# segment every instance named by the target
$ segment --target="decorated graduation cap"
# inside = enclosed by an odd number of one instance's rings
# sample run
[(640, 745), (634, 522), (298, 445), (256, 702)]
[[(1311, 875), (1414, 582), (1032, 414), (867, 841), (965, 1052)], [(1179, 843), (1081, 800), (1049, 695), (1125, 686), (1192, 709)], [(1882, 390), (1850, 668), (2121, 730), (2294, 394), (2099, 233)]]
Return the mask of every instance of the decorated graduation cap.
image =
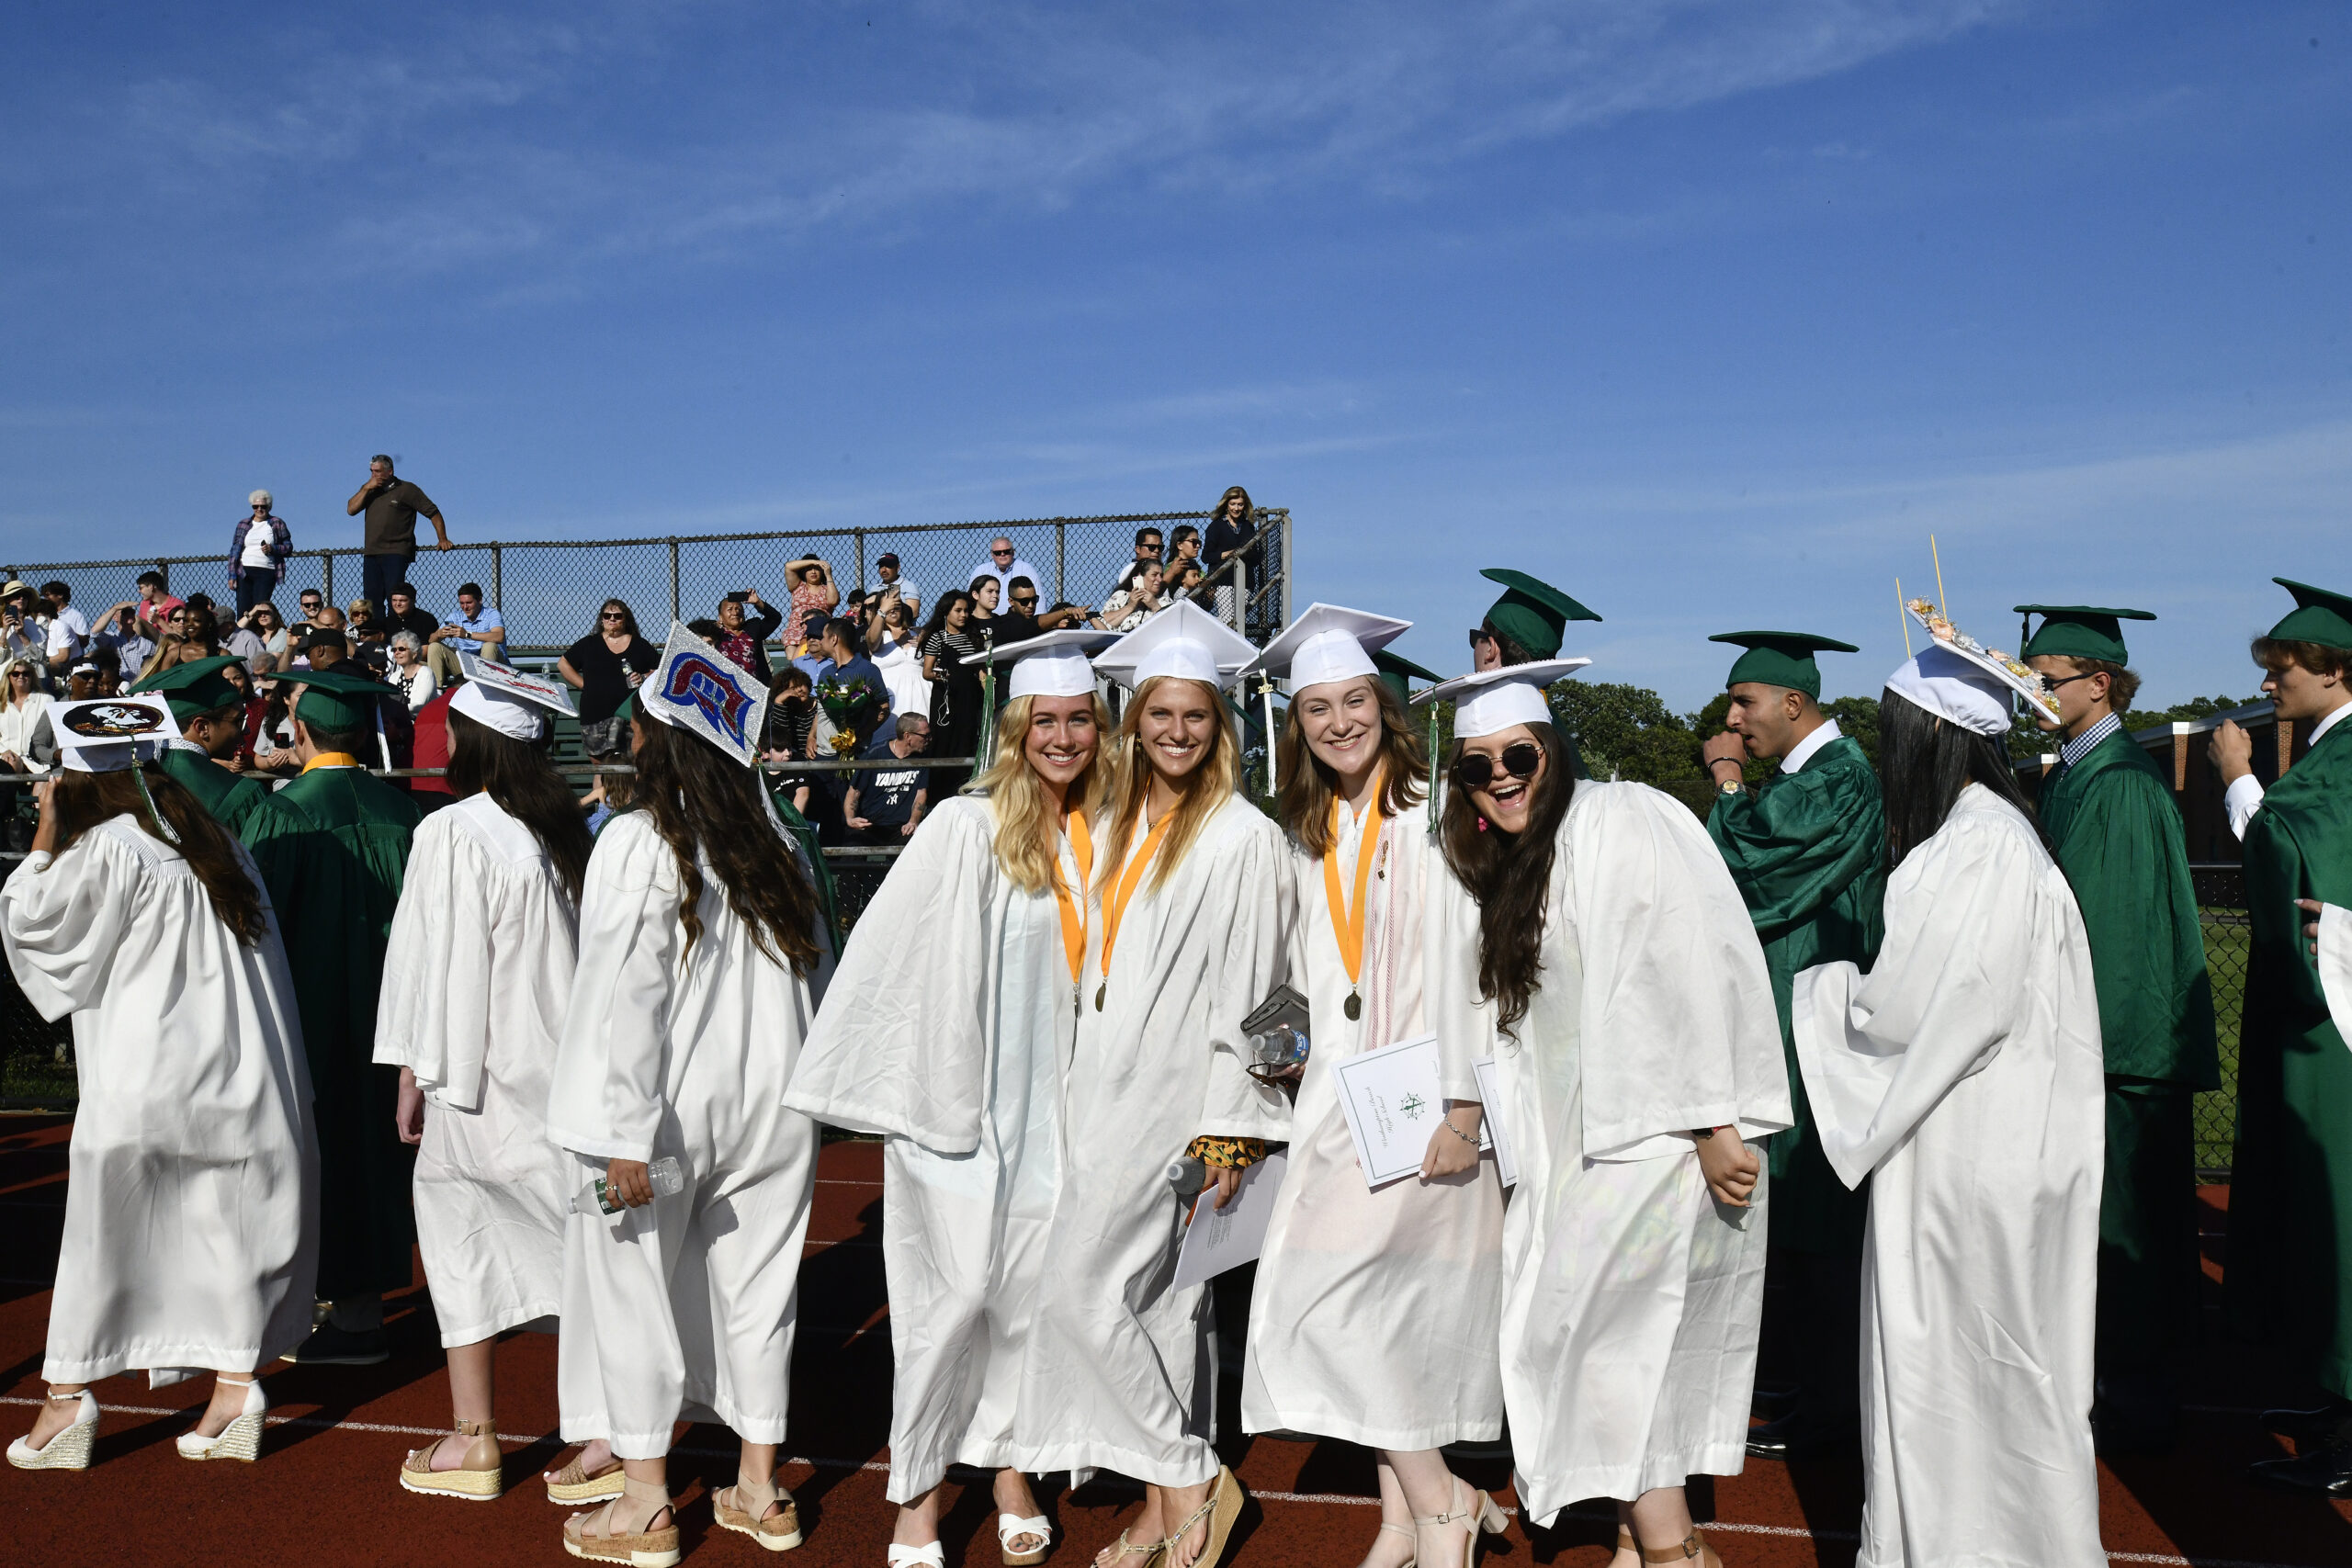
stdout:
[(1985, 647), (1952, 625), (1931, 602), (1915, 598), (1905, 606), (1910, 615), (1930, 633), (1930, 644), (1887, 679), (1887, 688), (1930, 713), (1978, 734), (1996, 737), (2007, 733), (2013, 721), (2012, 696), (2022, 698), (2036, 714), (2056, 726), (2063, 721), (2039, 674), (2001, 651)]
[(1736, 660), (1726, 678), (1725, 688), (1744, 682), (1755, 682), (1798, 691), (1817, 701), (1821, 692), (1821, 676), (1814, 656), (1818, 651), (1859, 652), (1857, 645), (1805, 633), (1775, 631), (1747, 631), (1713, 635), (1708, 640), (1742, 647), (1747, 650)]
[(228, 682), (220, 671), (243, 661), (234, 656), (221, 655), (180, 664), (141, 679), (129, 689), (133, 694), (156, 694), (164, 697), (173, 716), (181, 725), (228, 707), (243, 704), (244, 694)]
[(517, 740), (537, 741), (546, 733), (545, 714), (550, 712), (575, 717), (577, 711), (569, 688), (546, 678), (479, 659), (471, 653), (460, 653), (460, 668), (467, 681), (452, 696), (449, 708)]
[(1480, 576), (1505, 585), (1506, 591), (1488, 610), (1484, 620), (1494, 631), (1509, 637), (1542, 660), (1555, 658), (1564, 640), (1567, 623), (1579, 620), (1600, 621), (1602, 617), (1569, 595), (1528, 574), (1511, 569), (1482, 569)]
[(1118, 634), (1099, 630), (1060, 629), (967, 656), (961, 661), (967, 665), (998, 664), (1011, 666), (1007, 692), (1008, 700), (1027, 696), (1064, 697), (1091, 694), (1098, 680), (1090, 655), (1119, 640)]
[(1412, 626), (1408, 621), (1317, 602), (1309, 606), (1252, 659), (1243, 672), (1289, 679), (1294, 694), (1312, 686), (1378, 675), (1376, 653)]
[(1374, 651), (1373, 660), (1381, 679), (1395, 694), (1400, 702), (1411, 704), (1410, 682), (1416, 680), (1435, 683), (1444, 680), (1438, 673), (1385, 649)]
[(2120, 627), (2121, 620), (2154, 621), (2154, 613), (2126, 608), (2025, 604), (2013, 607), (2021, 616), (2043, 615), (2041, 626), (2024, 638), (2020, 659), (2056, 656), (2126, 664), (2130, 660)]
[(1182, 599), (1158, 613), (1095, 656), (1094, 670), (1134, 690), (1154, 678), (1168, 677), (1197, 681), (1223, 691), (1231, 685), (1258, 652), (1252, 645), (1193, 602)]
[(55, 704), (49, 711), (49, 721), (65, 771), (92, 773), (127, 771), (160, 753), (163, 744), (178, 736), (179, 727), (166, 700), (157, 694), (142, 694)]
[(393, 688), (368, 676), (332, 668), (303, 671), (295, 677), (304, 688), (293, 709), (294, 716), (321, 729), (342, 733), (373, 729), (376, 720), (378, 701), (397, 695)]
[(1496, 734), (1518, 725), (1553, 722), (1544, 689), (1549, 683), (1592, 662), (1589, 658), (1546, 660), (1486, 671), (1448, 680), (1419, 695), (1419, 704), (1453, 697), (1456, 703), (1453, 733), (1458, 740)]
[(2293, 594), (2299, 606), (2278, 623), (2267, 635), (2272, 640), (2306, 642), (2341, 650), (2352, 650), (2352, 596), (2282, 578), (2272, 580)]
[(641, 716), (694, 733), (746, 767), (755, 762), (766, 694), (755, 679), (681, 623), (673, 622), (661, 663), (622, 705), (616, 716)]

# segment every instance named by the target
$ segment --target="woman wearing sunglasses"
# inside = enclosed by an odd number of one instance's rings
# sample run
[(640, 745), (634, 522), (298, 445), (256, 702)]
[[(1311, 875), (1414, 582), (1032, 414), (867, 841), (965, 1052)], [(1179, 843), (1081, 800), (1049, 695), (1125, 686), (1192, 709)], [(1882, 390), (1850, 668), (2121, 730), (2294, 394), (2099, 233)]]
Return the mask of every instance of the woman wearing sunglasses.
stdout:
[(1401, 702), (1379, 677), (1372, 654), (1408, 628), (1406, 622), (1317, 604), (1267, 647), (1255, 667), (1292, 680), (1289, 720), (1278, 742), (1279, 816), (1289, 834), (1299, 914), (1292, 937), (1291, 984), (1308, 997), (1311, 1049), (1299, 1087), (1287, 1175), (1275, 1200), (1253, 1292), (1241, 1412), (1246, 1429), (1314, 1432), (1375, 1450), (1383, 1515), (1364, 1568), (1462, 1564), (1480, 1523), (1500, 1529), (1503, 1514), (1450, 1472), (1441, 1448), (1500, 1436), (1503, 1396), (1495, 1349), (1502, 1292), (1503, 1192), (1493, 1164), (1480, 1159), (1481, 1105), (1472, 1055), (1460, 1034), (1440, 1040), (1444, 1120), (1431, 1132), (1419, 1177), (1368, 1190), (1337, 1094), (1335, 1063), (1363, 1051), (1427, 1034), (1426, 925), (1430, 877), (1446, 875), (1429, 831), (1425, 751)]
[(1091, 955), (1075, 996), (1076, 1036), (1062, 1100), (1067, 1161), (1044, 1245), (1043, 1286), (1015, 1424), (1025, 1463), (1032, 1470), (1112, 1469), (1147, 1483), (1143, 1509), (1096, 1562), (1103, 1568), (1204, 1568), (1218, 1562), (1243, 1497), (1215, 1450), (1209, 1308), (1204, 1287), (1171, 1288), (1189, 1200), (1170, 1175), (1190, 1156), (1216, 1165), (1216, 1204), (1228, 1201), (1259, 1140), (1288, 1136), (1288, 1101), (1250, 1076), (1242, 1021), (1282, 980), (1292, 887), (1281, 831), (1237, 792), (1240, 747), (1222, 694), (1257, 650), (1196, 606), (1177, 605), (1102, 651), (1094, 668), (1134, 690), (1112, 750), (1109, 798), (1096, 840)]
[(1455, 748), (1441, 821), (1447, 875), (1434, 878), (1430, 1019), (1441, 1040), (1458, 1036), (1494, 1059), (1498, 1103), (1487, 1108), (1515, 1156), (1519, 1184), (1503, 1233), (1502, 1381), (1521, 1502), (1531, 1521), (1546, 1522), (1581, 1497), (1618, 1498), (1621, 1528), (1613, 1568), (1674, 1561), (1708, 1568), (1720, 1561), (1693, 1528), (1682, 1486), (1689, 1473), (1736, 1474), (1744, 1460), (1766, 1244), (1760, 1159), (1745, 1143), (1791, 1124), (1789, 1093), (1770, 979), (1743, 901), (1702, 827), (1685, 806), (1645, 785), (1573, 781), (1542, 687), (1589, 661), (1577, 658), (1490, 670), (1435, 687), (1423, 699), (1455, 697)]

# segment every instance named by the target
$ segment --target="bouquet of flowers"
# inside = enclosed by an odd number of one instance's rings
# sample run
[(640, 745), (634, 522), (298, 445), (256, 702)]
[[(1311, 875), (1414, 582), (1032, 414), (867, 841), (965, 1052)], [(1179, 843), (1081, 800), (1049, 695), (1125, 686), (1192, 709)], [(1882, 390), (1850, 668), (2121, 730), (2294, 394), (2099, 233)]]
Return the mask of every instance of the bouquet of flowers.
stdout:
[(869, 680), (860, 675), (843, 682), (837, 674), (829, 674), (816, 685), (814, 694), (826, 714), (845, 729), (862, 729), (868, 716), (879, 705), (881, 697)]

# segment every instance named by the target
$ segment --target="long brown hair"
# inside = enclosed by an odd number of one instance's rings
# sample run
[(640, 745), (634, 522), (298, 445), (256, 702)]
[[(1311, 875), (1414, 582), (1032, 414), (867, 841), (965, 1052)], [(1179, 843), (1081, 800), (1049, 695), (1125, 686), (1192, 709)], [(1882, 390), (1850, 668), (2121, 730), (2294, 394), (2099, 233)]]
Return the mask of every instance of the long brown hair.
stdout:
[[(987, 795), (997, 825), (993, 847), (1003, 875), (1030, 896), (1041, 896), (1053, 887), (1061, 830), (1060, 806), (1027, 762), (1024, 744), (1033, 721), (1034, 698), (1026, 695), (1011, 699), (998, 716), (994, 759), (988, 770), (965, 786), (964, 793)], [(1112, 770), (1102, 762), (1113, 733), (1109, 716), (1098, 695), (1092, 699), (1099, 742), (1095, 757), (1072, 783), (1069, 803), (1091, 819), (1100, 814)]]
[[(1148, 885), (1152, 892), (1160, 889), (1178, 866), (1205, 822), (1236, 793), (1239, 779), (1239, 740), (1222, 694), (1204, 682), (1186, 682), (1205, 689), (1217, 721), (1213, 729), (1210, 751), (1177, 785), (1181, 792), (1174, 820), (1157, 854)], [(1117, 876), (1133, 830), (1148, 795), (1153, 772), (1139, 736), (1139, 719), (1150, 695), (1162, 682), (1183, 678), (1159, 675), (1142, 682), (1125, 706), (1112, 752), (1106, 841), (1097, 855), (1098, 885), (1106, 886)]]
[(579, 902), (593, 843), (574, 795), (546, 761), (547, 741), (526, 742), (509, 736), (451, 707), (446, 714), (451, 751), (444, 781), (459, 799), (485, 792), (499, 807), (531, 831), (551, 861), (573, 906)]
[[(147, 793), (179, 840), (175, 847), (204, 886), (214, 912), (245, 946), (257, 944), (267, 929), (260, 890), (245, 871), (231, 838), (187, 789), (153, 765), (141, 768)], [(168, 844), (141, 795), (140, 780), (128, 770), (95, 773), (62, 770), (51, 785), (61, 853), (104, 822), (129, 814), (150, 837)]]
[(758, 771), (740, 765), (697, 737), (640, 715), (634, 722), (639, 742), (634, 753), (636, 809), (644, 811), (675, 856), (682, 889), (680, 914), (689, 954), (703, 932), (698, 905), (705, 886), (696, 853), (707, 854), (730, 909), (743, 921), (760, 953), (805, 977), (820, 953), (811, 929), (819, 916), (815, 896), (786, 839), (763, 827), (768, 812)]
[[(1496, 1003), (1499, 1032), (1514, 1038), (1540, 981), (1547, 898), (1559, 825), (1566, 814), (1576, 786), (1558, 732), (1547, 722), (1527, 726), (1546, 757), (1544, 777), (1532, 793), (1528, 825), (1519, 835), (1506, 834), (1483, 822), (1466, 790), (1454, 782), (1446, 791), (1442, 818), (1442, 842), (1447, 864), (1479, 907), (1479, 984), (1481, 999)], [(1463, 753), (1459, 741), (1447, 760), (1449, 772)]]
[[(1309, 853), (1320, 856), (1329, 850), (1332, 802), (1339, 785), (1336, 772), (1317, 758), (1305, 739), (1303, 723), (1295, 716), (1296, 694), (1277, 741), (1277, 768), (1281, 780), (1276, 807), (1276, 815)], [(1380, 807), (1386, 816), (1398, 817), (1424, 798), (1420, 781), (1428, 766), (1426, 748), (1393, 689), (1375, 676), (1365, 676), (1377, 698), (1381, 715), (1380, 761), (1384, 771)]]

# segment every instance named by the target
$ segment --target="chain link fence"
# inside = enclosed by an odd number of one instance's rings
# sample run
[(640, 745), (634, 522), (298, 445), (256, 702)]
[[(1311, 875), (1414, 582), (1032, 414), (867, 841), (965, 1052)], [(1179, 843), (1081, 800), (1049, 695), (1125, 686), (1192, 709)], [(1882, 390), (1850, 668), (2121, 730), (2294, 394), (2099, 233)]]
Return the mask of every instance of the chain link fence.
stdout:
[(2236, 1130), (2240, 1033), (2251, 949), (2243, 868), (2235, 863), (2194, 864), (2192, 875), (2200, 915), (2216, 1019), (2222, 1085), (2219, 1089), (2196, 1095), (2194, 1109), (2197, 1161), (2200, 1180), (2227, 1181), (2232, 1165)]
[[(901, 581), (917, 588), (925, 617), (947, 590), (966, 587), (990, 562), (989, 545), (1002, 536), (1038, 582), (1042, 607), (1069, 603), (1097, 610), (1136, 553), (1136, 534), (1147, 528), (1159, 535), (1168, 556), (1178, 527), (1206, 528), (1209, 513), (1192, 512), (600, 540), (469, 543), (422, 551), (405, 572), (422, 609), (451, 617), (460, 584), (477, 584), (506, 625), (510, 652), (524, 666), (549, 668), (556, 654), (595, 629), (595, 612), (607, 596), (628, 602), (650, 637), (661, 641), (667, 621), (713, 617), (725, 596), (750, 589), (781, 610), (789, 607), (788, 565), (809, 556), (824, 560), (844, 598), (879, 587), (878, 558), (895, 555)], [(1194, 599), (1254, 642), (1264, 643), (1289, 619), (1293, 582), (1291, 521), (1286, 508), (1257, 509), (1254, 537), (1195, 591)], [(77, 1100), (70, 1020), (49, 1023), (31, 1008), (11, 976), (0, 976), (0, 1108), (70, 1108)], [(78, 608), (94, 620), (114, 604), (135, 598), (138, 573), (161, 570), (174, 594), (205, 593), (232, 609), (237, 602), (225, 555), (15, 564), (0, 570), (34, 585), (64, 580)], [(360, 595), (365, 571), (357, 549), (298, 551), (272, 597), (283, 614), (309, 589), (345, 609)], [(887, 874), (897, 850), (842, 847), (826, 850), (843, 931), (854, 925)], [(585, 774), (575, 725), (558, 725), (557, 761)], [(0, 875), (13, 870), (21, 855), (0, 855)]]

